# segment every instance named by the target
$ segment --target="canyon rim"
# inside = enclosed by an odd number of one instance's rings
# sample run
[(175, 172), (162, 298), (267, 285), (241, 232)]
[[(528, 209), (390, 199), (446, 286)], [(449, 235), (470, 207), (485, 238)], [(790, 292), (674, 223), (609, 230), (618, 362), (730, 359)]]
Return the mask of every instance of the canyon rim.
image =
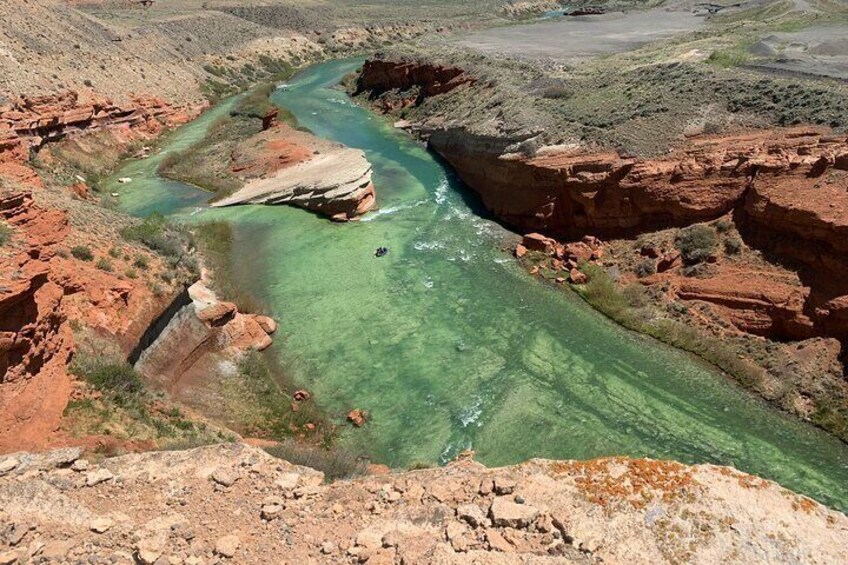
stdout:
[(717, 2), (545, 1), (65, 0), (0, 0), (0, 530), (0, 565), (35, 563), (692, 563), (842, 563), (848, 538), (848, 84), (848, 4), (842, 0)]

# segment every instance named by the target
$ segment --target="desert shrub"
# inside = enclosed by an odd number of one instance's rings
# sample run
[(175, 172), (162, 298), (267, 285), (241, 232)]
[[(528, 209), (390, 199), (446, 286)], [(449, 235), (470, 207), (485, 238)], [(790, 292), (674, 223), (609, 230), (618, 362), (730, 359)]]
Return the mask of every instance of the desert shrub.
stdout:
[(626, 317), (629, 306), (628, 302), (619, 292), (615, 282), (603, 268), (595, 265), (587, 264), (580, 269), (589, 277), (589, 281), (583, 288), (581, 293), (587, 301), (600, 311), (612, 318), (621, 321)]
[(351, 451), (338, 447), (327, 449), (306, 444), (291, 440), (286, 440), (277, 446), (266, 448), (267, 452), (273, 456), (293, 464), (305, 466), (315, 469), (324, 473), (327, 481), (349, 478), (365, 474), (367, 467), (367, 461)]
[(162, 255), (169, 257), (176, 257), (181, 256), (190, 244), (190, 239), (187, 233), (167, 223), (166, 219), (160, 213), (154, 213), (141, 222), (124, 228), (120, 232), (122, 237), (128, 241), (141, 243)]
[(654, 260), (650, 259), (645, 259), (635, 266), (634, 271), (638, 278), (643, 278), (652, 275), (656, 273), (656, 265)]
[(723, 234), (728, 232), (733, 228), (733, 224), (731, 220), (723, 218), (718, 220), (713, 224), (715, 229), (718, 233)]
[(274, 109), (274, 105), (270, 102), (269, 98), (274, 89), (274, 85), (269, 83), (260, 86), (254, 89), (243, 97), (229, 113), (233, 116), (240, 116), (261, 119)]
[(90, 355), (78, 354), (70, 368), (72, 373), (88, 383), (103, 394), (106, 399), (121, 407), (140, 406), (144, 398), (146, 388), (140, 376), (128, 363), (105, 357)]
[(125, 276), (130, 279), (135, 279), (139, 276), (136, 270), (132, 268), (130, 268), (125, 271)]
[(0, 247), (1, 247), (7, 244), (11, 238), (11, 228), (4, 222), (0, 222)]
[(81, 246), (74, 246), (71, 250), (71, 255), (78, 260), (89, 261), (93, 260), (93, 253), (89, 247), (79, 245)]
[(118, 258), (121, 254), (121, 252), (120, 248), (112, 246), (109, 250), (109, 255), (114, 258)]
[(708, 259), (715, 252), (717, 245), (717, 237), (714, 229), (705, 225), (698, 224), (682, 229), (675, 240), (675, 245), (680, 252), (685, 262), (690, 265), (699, 263)]
[(112, 272), (113, 268), (110, 262), (106, 258), (100, 257), (96, 263), (96, 267), (101, 270), (107, 272)]
[(741, 252), (743, 246), (743, 242), (739, 238), (735, 237), (730, 237), (725, 240), (724, 245), (725, 252), (729, 255), (735, 255)]
[(744, 50), (738, 49), (729, 49), (727, 50), (719, 50), (713, 51), (707, 60), (708, 63), (725, 68), (740, 66), (748, 62), (749, 56)]
[(149, 266), (149, 261), (145, 256), (141, 255), (137, 255), (133, 263), (133, 267), (140, 269), (147, 269)]
[(723, 130), (722, 124), (717, 122), (707, 121), (703, 127), (703, 133), (709, 135), (713, 135), (720, 134)]
[(638, 283), (627, 285), (621, 292), (622, 296), (631, 308), (643, 308), (649, 305), (650, 301), (650, 298), (647, 291), (643, 285)]

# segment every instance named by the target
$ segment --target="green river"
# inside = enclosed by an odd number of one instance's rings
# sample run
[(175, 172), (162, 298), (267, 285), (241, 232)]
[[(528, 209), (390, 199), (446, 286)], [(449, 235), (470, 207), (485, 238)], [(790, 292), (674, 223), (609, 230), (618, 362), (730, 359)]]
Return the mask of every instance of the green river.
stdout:
[[(349, 60), (319, 64), (298, 75), (286, 89), (278, 89), (273, 98), (314, 133), (364, 150), (373, 165), (380, 209), (358, 222), (337, 225), (306, 211), (282, 206), (247, 206), (224, 209), (207, 209), (208, 194), (183, 184), (157, 178), (155, 171), (162, 156), (198, 141), (212, 121), (229, 110), (226, 102), (164, 139), (162, 154), (126, 164), (113, 178), (132, 177), (132, 184), (112, 184), (124, 210), (142, 217), (156, 210), (189, 221), (226, 219), (234, 229), (233, 273), (281, 323), (271, 351), (295, 382), (312, 390), (321, 406), (338, 415), (357, 407), (370, 411), (373, 419), (362, 429), (346, 429), (341, 444), (366, 452), (375, 461), (397, 466), (446, 461), (470, 447), (486, 465), (504, 465), (534, 457), (583, 459), (612, 454), (726, 464), (763, 476), (844, 510), (848, 508), (848, 446), (831, 436), (765, 405), (692, 357), (616, 326), (574, 296), (532, 278), (500, 248), (509, 233), (482, 213), (474, 196), (419, 142), (348, 99), (335, 85), (360, 62)], [(379, 245), (391, 251), (379, 260), (372, 255)]]

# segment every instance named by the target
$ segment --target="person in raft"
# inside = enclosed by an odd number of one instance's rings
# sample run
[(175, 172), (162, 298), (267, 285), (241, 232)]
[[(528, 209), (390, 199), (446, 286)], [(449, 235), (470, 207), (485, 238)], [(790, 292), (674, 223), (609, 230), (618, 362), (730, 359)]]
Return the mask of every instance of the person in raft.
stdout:
[(384, 247), (378, 247), (375, 253), (375, 257), (381, 257), (385, 256), (388, 252), (388, 248)]

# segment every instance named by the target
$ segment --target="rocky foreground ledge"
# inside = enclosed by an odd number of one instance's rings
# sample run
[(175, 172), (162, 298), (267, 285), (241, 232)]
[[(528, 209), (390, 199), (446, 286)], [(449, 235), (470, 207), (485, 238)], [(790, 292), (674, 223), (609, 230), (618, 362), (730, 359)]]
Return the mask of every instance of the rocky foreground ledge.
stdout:
[(725, 467), (618, 458), (582, 462), (535, 460), (512, 467), (489, 469), (470, 460), (460, 460), (444, 468), (372, 476), (326, 484), (321, 473), (278, 460), (259, 449), (241, 444), (204, 447), (180, 452), (155, 452), (118, 457), (96, 464), (80, 459), (80, 450), (68, 449), (42, 454), (15, 454), (0, 459), (0, 563), (235, 563), (366, 563), (373, 564), (466, 563), (635, 563), (658, 562), (739, 563), (783, 562), (840, 563), (848, 537), (848, 517), (772, 483)]

